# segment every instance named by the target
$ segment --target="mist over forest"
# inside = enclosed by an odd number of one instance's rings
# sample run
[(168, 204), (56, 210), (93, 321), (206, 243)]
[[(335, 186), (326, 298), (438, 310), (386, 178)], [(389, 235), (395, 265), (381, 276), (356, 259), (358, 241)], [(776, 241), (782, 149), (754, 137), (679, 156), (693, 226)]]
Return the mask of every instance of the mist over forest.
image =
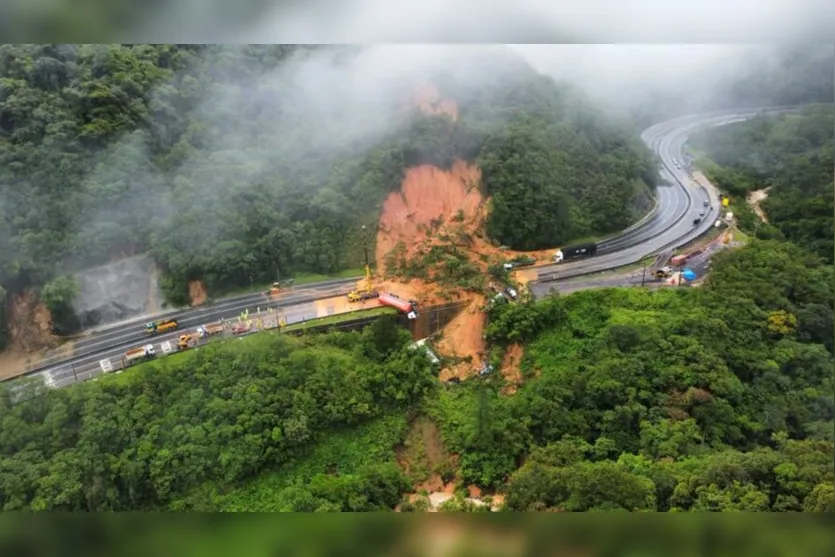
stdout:
[[(383, 196), (398, 188), (405, 168), (426, 163), (448, 167), (456, 157), (481, 163), (484, 187), (494, 200), (487, 231), (494, 240), (521, 249), (536, 249), (624, 228), (645, 210), (655, 179), (651, 155), (637, 138), (639, 130), (660, 119), (697, 110), (832, 99), (832, 48), (576, 46), (410, 46), (340, 47), (292, 46), (6, 45), (0, 48), (0, 213), (0, 285), (9, 294), (49, 285), (51, 313), (65, 315), (64, 332), (80, 326), (68, 308), (75, 291), (65, 275), (137, 254), (149, 253), (162, 271), (162, 289), (170, 304), (189, 303), (188, 283), (199, 279), (213, 295), (247, 283), (302, 272), (328, 273), (359, 266), (359, 225), (376, 223)], [(446, 99), (457, 105), (453, 116), (419, 109)], [(505, 164), (516, 156), (529, 161), (513, 168)], [(536, 184), (533, 195), (521, 195), (523, 184)]]

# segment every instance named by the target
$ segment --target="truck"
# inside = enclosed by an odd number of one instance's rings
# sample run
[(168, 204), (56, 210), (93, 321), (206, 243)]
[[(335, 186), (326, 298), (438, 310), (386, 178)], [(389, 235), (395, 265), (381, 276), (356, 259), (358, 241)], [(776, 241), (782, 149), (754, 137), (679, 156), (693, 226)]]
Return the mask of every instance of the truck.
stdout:
[(198, 327), (197, 331), (198, 335), (202, 338), (208, 338), (206, 337), (217, 335), (222, 333), (224, 329), (224, 325), (220, 322), (215, 322), (217, 323), (213, 323)]
[(251, 324), (248, 320), (244, 322), (239, 322), (234, 324), (232, 328), (232, 335), (243, 335), (248, 333), (251, 329)]
[(413, 300), (405, 301), (394, 294), (385, 292), (379, 294), (378, 299), (379, 303), (386, 306), (393, 307), (406, 314), (409, 319), (415, 319), (417, 316), (417, 302)]
[(554, 258), (556, 263), (559, 263), (563, 261), (588, 257), (596, 255), (597, 249), (597, 245), (594, 243), (588, 243), (572, 246), (568, 246), (556, 251)]
[(534, 265), (537, 261), (536, 258), (528, 256), (520, 256), (516, 258), (503, 264), (503, 268), (508, 271), (510, 271), (516, 268)]
[(685, 263), (688, 259), (688, 256), (684, 254), (680, 254), (682, 255), (677, 255), (672, 258), (670, 262), (672, 266), (680, 266)]
[(129, 365), (152, 359), (156, 356), (154, 347), (151, 343), (147, 345), (129, 350), (124, 354), (123, 358), (125, 365)]
[(161, 334), (168, 331), (173, 330), (179, 327), (179, 322), (175, 319), (160, 319), (146, 324), (146, 334), (153, 335)]

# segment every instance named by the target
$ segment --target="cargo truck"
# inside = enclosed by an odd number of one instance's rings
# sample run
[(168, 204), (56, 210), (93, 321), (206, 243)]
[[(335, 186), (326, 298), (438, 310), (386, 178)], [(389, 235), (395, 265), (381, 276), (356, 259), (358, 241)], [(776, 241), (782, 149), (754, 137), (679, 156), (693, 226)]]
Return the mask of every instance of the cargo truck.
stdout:
[(554, 257), (555, 263), (570, 260), (593, 256), (596, 255), (597, 249), (597, 245), (594, 243), (587, 243), (574, 246), (568, 246), (561, 249), (556, 252)]
[(123, 357), (124, 362), (126, 366), (129, 365), (152, 359), (155, 357), (155, 347), (151, 344), (147, 345), (127, 351)]
[(223, 323), (218, 322), (198, 327), (197, 331), (199, 335), (203, 338), (220, 334), (224, 331), (224, 327)]
[(670, 262), (672, 266), (680, 266), (686, 262), (688, 258), (688, 256), (684, 254), (680, 255), (677, 255), (672, 258)]
[(408, 302), (401, 299), (395, 295), (390, 293), (380, 293), (378, 299), (380, 304), (395, 308), (406, 314), (409, 319), (415, 319), (417, 316), (417, 303), (413, 300), (408, 301)]
[(168, 331), (173, 330), (179, 327), (178, 321), (174, 319), (161, 319), (146, 324), (146, 333), (152, 335), (161, 334)]

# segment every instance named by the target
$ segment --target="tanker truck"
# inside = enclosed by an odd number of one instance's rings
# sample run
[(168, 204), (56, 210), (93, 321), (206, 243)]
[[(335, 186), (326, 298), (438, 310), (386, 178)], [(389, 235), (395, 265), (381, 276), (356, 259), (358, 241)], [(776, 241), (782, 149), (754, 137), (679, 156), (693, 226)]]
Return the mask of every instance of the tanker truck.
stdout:
[(393, 294), (389, 293), (380, 293), (378, 299), (380, 304), (395, 308), (406, 314), (409, 319), (416, 319), (417, 315), (417, 302), (413, 300), (405, 301)]

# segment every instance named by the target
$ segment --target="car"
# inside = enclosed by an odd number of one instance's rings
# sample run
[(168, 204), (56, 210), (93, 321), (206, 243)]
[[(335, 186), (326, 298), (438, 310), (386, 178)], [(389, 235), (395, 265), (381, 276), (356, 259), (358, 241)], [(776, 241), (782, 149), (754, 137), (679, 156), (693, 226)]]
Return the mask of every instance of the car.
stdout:
[(708, 205), (709, 207), (709, 200), (704, 200), (703, 205), (707, 207)]
[(699, 214), (700, 217), (703, 217), (705, 213), (705, 211), (700, 211)]
[(701, 222), (701, 218), (697, 218), (693, 220), (693, 225), (697, 225)]

